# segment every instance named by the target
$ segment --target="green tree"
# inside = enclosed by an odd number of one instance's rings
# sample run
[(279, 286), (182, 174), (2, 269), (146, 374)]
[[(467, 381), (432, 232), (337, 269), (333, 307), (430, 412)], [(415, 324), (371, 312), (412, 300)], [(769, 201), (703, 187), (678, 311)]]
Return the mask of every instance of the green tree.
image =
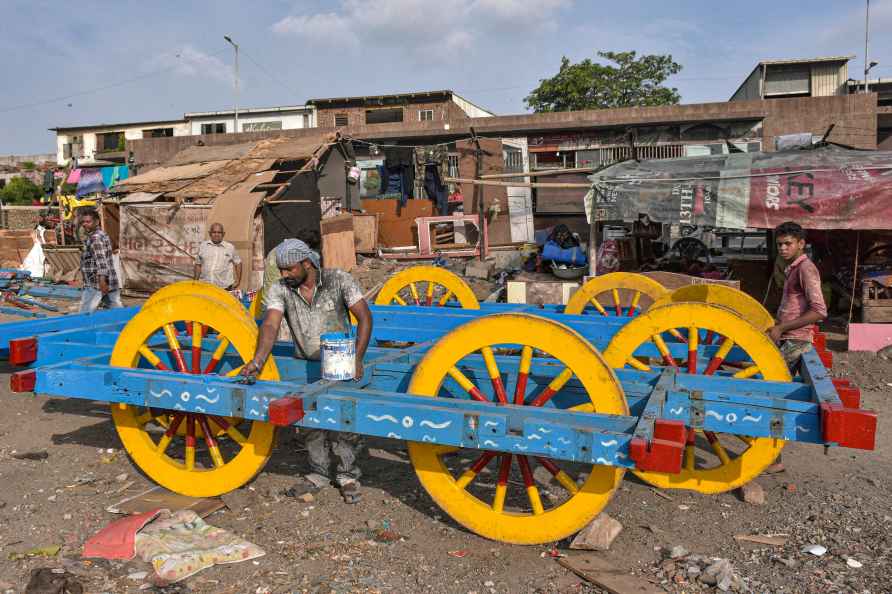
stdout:
[(604, 64), (587, 59), (572, 64), (568, 58), (562, 57), (560, 70), (554, 77), (540, 80), (540, 85), (525, 98), (527, 106), (537, 112), (547, 112), (641, 106), (672, 105), (681, 101), (677, 89), (662, 86), (668, 77), (681, 71), (682, 66), (674, 61), (671, 55), (643, 55), (638, 57), (635, 51), (625, 52), (599, 52), (597, 56), (613, 64)]
[(7, 181), (6, 185), (0, 192), (0, 199), (6, 204), (30, 204), (35, 200), (39, 200), (43, 194), (42, 189), (28, 179), (23, 177), (15, 177)]

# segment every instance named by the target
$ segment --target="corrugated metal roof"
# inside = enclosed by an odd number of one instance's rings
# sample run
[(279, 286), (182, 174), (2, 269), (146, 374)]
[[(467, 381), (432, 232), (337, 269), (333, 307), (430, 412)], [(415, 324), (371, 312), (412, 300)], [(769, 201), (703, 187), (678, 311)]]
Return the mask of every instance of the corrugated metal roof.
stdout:
[(808, 58), (776, 59), (771, 59), (761, 60), (757, 65), (774, 65), (797, 64), (807, 64), (825, 62), (846, 62), (854, 58), (854, 55), (847, 55), (843, 56), (832, 56)]

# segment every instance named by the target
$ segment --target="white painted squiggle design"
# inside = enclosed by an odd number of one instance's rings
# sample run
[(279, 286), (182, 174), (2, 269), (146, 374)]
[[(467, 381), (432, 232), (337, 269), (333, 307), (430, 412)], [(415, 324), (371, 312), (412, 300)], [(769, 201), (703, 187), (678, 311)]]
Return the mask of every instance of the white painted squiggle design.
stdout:
[(527, 437), (528, 440), (540, 440), (543, 438), (539, 435), (536, 434), (532, 434)]
[(402, 439), (400, 435), (393, 432), (389, 432), (387, 435), (388, 438), (398, 439)]
[(515, 444), (515, 449), (522, 451), (526, 451), (528, 448), (529, 447), (518, 444)]
[(487, 421), (484, 423), (484, 427), (497, 427), (499, 423), (491, 421)]
[(715, 418), (720, 421), (724, 421), (724, 416), (711, 410), (706, 412), (707, 417), (711, 416)]
[(539, 432), (546, 434), (548, 434), (552, 432), (551, 430), (544, 428), (539, 428)]
[(252, 415), (257, 416), (259, 416), (261, 412), (255, 409), (250, 409), (249, 413)]
[(197, 394), (195, 397), (196, 400), (202, 400), (207, 402), (211, 404), (215, 404), (219, 401), (220, 397), (219, 395), (212, 399), (207, 396), (203, 394)]
[(207, 387), (207, 390), (208, 394), (216, 393), (217, 389), (212, 387)]
[(182, 404), (176, 403), (173, 407), (174, 410), (178, 410), (182, 411), (186, 409), (181, 405)]
[(436, 438), (433, 437), (428, 435), (424, 435), (422, 438), (422, 442), (436, 442)]
[(602, 443), (600, 444), (605, 447), (610, 447), (618, 444), (618, 441), (614, 439), (609, 440), (600, 442)]
[(810, 431), (810, 429), (802, 426), (796, 425), (796, 429), (801, 432), (804, 433), (809, 433)]
[(627, 455), (621, 452), (618, 452), (614, 455), (619, 459), (627, 459)]
[(571, 444), (571, 441), (563, 437), (559, 437), (558, 440), (558, 442), (564, 444), (564, 445), (568, 445)]
[(150, 393), (153, 397), (158, 398), (169, 397), (173, 396), (171, 391), (167, 389), (164, 389), (159, 392), (157, 392), (150, 390)]
[(199, 406), (195, 406), (194, 408), (195, 412), (201, 413), (205, 413), (206, 411), (203, 407)]
[(323, 411), (328, 412), (334, 412), (335, 410), (334, 408), (329, 406), (325, 406), (324, 408), (323, 406)]
[(596, 460), (597, 465), (598, 464), (609, 465), (609, 461), (602, 457), (598, 457)]
[(670, 409), (670, 413), (675, 414), (675, 415), (679, 414), (683, 411), (683, 407), (680, 407), (676, 408)]
[(434, 423), (428, 420), (424, 420), (420, 422), (420, 426), (425, 427), (429, 427), (433, 429), (445, 429), (451, 425), (452, 421), (446, 421), (442, 423)]
[(762, 418), (762, 414), (757, 417), (756, 417), (749, 415), (745, 415), (742, 420), (744, 421), (755, 422), (760, 422)]
[(333, 418), (330, 417), (326, 419), (326, 421), (327, 423), (336, 425), (337, 423), (337, 421)]
[(498, 447), (498, 445), (496, 442), (489, 440), (487, 440), (483, 442), (483, 446)]
[(399, 421), (393, 416), (387, 414), (378, 416), (367, 414), (366, 417), (371, 420), (376, 422), (380, 422), (386, 420), (399, 425)]

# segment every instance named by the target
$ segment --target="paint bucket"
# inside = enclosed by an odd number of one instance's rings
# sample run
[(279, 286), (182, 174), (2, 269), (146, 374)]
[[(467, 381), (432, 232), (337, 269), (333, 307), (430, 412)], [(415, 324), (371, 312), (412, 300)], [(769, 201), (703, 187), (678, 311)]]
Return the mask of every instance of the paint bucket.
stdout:
[(353, 379), (355, 374), (355, 337), (341, 332), (321, 334), (320, 339), (321, 367), (323, 379), (336, 381)]

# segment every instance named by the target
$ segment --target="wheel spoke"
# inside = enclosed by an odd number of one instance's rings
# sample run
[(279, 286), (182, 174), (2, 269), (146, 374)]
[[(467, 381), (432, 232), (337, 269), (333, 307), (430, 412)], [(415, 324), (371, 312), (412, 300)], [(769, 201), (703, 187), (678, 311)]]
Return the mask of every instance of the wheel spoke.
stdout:
[(518, 461), (528, 498), (534, 515), (541, 515), (544, 511), (539, 491), (534, 481), (527, 456), (517, 456)]
[(179, 342), (176, 335), (176, 330), (172, 324), (165, 324), (163, 327), (163, 331), (166, 337), (170, 349), (174, 357), (180, 372), (186, 373), (187, 370)]
[(227, 433), (227, 435), (240, 445), (243, 445), (248, 439), (239, 431), (237, 427), (231, 424), (223, 418), (211, 415), (210, 420), (217, 425)]
[(664, 364), (672, 367), (677, 368), (677, 364), (672, 356), (666, 343), (660, 334), (654, 334), (652, 340), (661, 354)]
[(192, 374), (200, 374), (201, 369), (202, 338), (204, 333), (202, 324), (198, 322), (192, 322), (192, 342), (191, 346), (192, 356)]
[(712, 330), (708, 330), (705, 337), (704, 342), (705, 345), (710, 345), (713, 343), (714, 335), (714, 331)]
[(141, 356), (145, 358), (151, 365), (157, 369), (164, 371), (170, 371), (170, 368), (165, 365), (159, 358), (146, 344), (137, 349)]
[(639, 360), (633, 356), (632, 356), (627, 359), (627, 364), (637, 370), (646, 372), (650, 372), (652, 371), (651, 367), (644, 363)]
[(566, 490), (572, 494), (578, 493), (579, 488), (575, 481), (565, 472), (558, 467), (555, 463), (548, 459), (539, 457), (535, 457), (536, 461), (550, 472), (554, 477)]
[(457, 367), (453, 366), (447, 372), (461, 387), (465, 391), (474, 399), (481, 402), (489, 402), (489, 401), (474, 384), (471, 380), (466, 377)]
[(682, 343), (686, 343), (687, 341), (685, 337), (677, 330), (677, 329), (673, 328), (668, 330), (669, 334), (677, 340)]
[(419, 294), (416, 286), (414, 282), (411, 282), (409, 285), (410, 291), (412, 296), (415, 303), (415, 305), (420, 305)]
[(725, 359), (734, 345), (734, 341), (729, 338), (725, 338), (722, 342), (717, 351), (709, 363), (704, 373), (706, 375), (711, 375), (720, 368)]
[(454, 293), (450, 290), (448, 290), (443, 297), (442, 296), (438, 302), (438, 306), (443, 306), (447, 304), (449, 300), (453, 297)]
[(706, 431), (704, 433), (709, 443), (717, 457), (718, 457), (723, 465), (730, 464), (730, 458), (727, 452), (720, 442), (718, 437), (714, 432)]
[(224, 461), (216, 440), (211, 430), (207, 419), (205, 415), (196, 415), (199, 424), (204, 435), (204, 439), (209, 451), (213, 463), (216, 468), (219, 468), (225, 465)]
[(495, 394), (499, 403), (503, 404), (507, 404), (508, 402), (506, 393), (499, 369), (495, 360), (495, 357), (491, 347), (487, 346), (481, 349), (481, 353), (483, 357), (493, 388)]
[(530, 404), (530, 406), (542, 406), (547, 402), (570, 380), (574, 373), (569, 368), (565, 367), (558, 376), (555, 377), (548, 385)]
[(617, 317), (622, 315), (622, 309), (620, 301), (620, 296), (617, 288), (611, 289), (616, 313)]
[(751, 365), (739, 371), (733, 375), (734, 378), (743, 379), (750, 378), (756, 375), (760, 372), (758, 365)]
[(512, 458), (512, 454), (502, 454), (500, 457), (500, 464), (494, 500), (491, 508), (496, 512), (501, 513), (504, 508), (504, 504), (507, 492), (508, 479), (510, 471)]
[(195, 423), (194, 414), (186, 414), (186, 428), (185, 451), (185, 467), (188, 472), (194, 470), (196, 449)]
[(173, 438), (176, 434), (186, 414), (177, 412), (173, 416), (170, 421), (167, 429), (159, 441), (156, 447), (156, 451), (159, 455), (163, 455)]
[(407, 304), (398, 294), (394, 294), (393, 299), (395, 301), (400, 305), (402, 306), (406, 306)]
[(224, 337), (220, 337), (218, 346), (217, 347), (212, 355), (211, 359), (203, 372), (205, 374), (209, 374), (214, 371), (222, 358), (230, 343), (228, 339)]
[(431, 307), (432, 303), (435, 286), (435, 283), (432, 281), (428, 281), (427, 285), (426, 300), (426, 305)]
[(141, 415), (136, 418), (136, 422), (140, 427), (144, 427), (148, 423), (156, 417), (150, 412), (152, 411), (147, 411)]
[(697, 368), (698, 351), (699, 331), (697, 327), (692, 326), (688, 328), (688, 348), (687, 371), (691, 374), (696, 374)]
[(530, 370), (533, 351), (532, 347), (524, 345), (522, 349), (517, 380), (515, 388), (514, 405), (522, 405), (524, 402), (528, 378)]
[(497, 454), (494, 452), (485, 452), (456, 480), (456, 484), (462, 489), (466, 489), (467, 487), (476, 477), (489, 463)]
[(633, 317), (634, 312), (638, 311), (639, 302), (641, 295), (641, 291), (635, 291), (632, 299), (631, 304), (627, 313), (627, 317)]
[(597, 296), (590, 298), (590, 303), (594, 306), (599, 313), (604, 316), (608, 316), (608, 315), (604, 307), (600, 303), (597, 299)]

